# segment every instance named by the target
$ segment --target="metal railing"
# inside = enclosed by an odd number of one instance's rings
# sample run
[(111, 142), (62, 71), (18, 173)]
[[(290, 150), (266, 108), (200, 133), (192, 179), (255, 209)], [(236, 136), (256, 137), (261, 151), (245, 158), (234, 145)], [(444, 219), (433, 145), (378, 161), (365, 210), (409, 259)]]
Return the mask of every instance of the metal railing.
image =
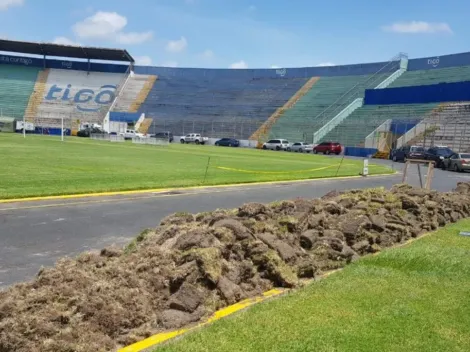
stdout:
[[(314, 121), (320, 121), (317, 124), (325, 125), (331, 119), (343, 110), (357, 98), (363, 98), (364, 93), (364, 89), (375, 88), (377, 85), (400, 68), (399, 66), (394, 65), (407, 55), (403, 53), (399, 53), (391, 59), (379, 70), (362, 82), (359, 82), (345, 93), (339, 97), (321, 113), (314, 117)], [(381, 77), (385, 73), (390, 73), (387, 77)], [(385, 71), (388, 69), (392, 71)]]

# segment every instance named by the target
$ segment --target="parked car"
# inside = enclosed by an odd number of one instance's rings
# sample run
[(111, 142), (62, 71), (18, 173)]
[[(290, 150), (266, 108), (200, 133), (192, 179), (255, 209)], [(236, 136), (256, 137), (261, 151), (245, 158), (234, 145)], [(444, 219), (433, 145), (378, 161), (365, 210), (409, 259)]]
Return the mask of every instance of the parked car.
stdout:
[(193, 133), (189, 134), (187, 134), (187, 135), (180, 138), (180, 141), (182, 144), (187, 143), (192, 143), (204, 145), (208, 140), (208, 138), (206, 137), (201, 136), (201, 134)]
[(331, 154), (335, 154), (338, 155), (341, 153), (342, 149), (340, 143), (332, 142), (324, 142), (317, 145), (313, 148), (313, 153), (317, 154), (318, 153), (322, 153), (327, 155)]
[(303, 142), (297, 142), (292, 144), (287, 147), (287, 151), (297, 152), (302, 153), (304, 152), (309, 153), (313, 151), (313, 147), (311, 144)]
[(289, 148), (289, 143), (287, 140), (283, 139), (273, 139), (263, 144), (263, 149), (266, 150), (278, 150), (276, 151), (283, 150), (287, 150), (288, 146)]
[(94, 128), (85, 128), (77, 132), (77, 137), (82, 137), (89, 138), (91, 134), (104, 134), (104, 131), (98, 128), (92, 127)]
[(458, 172), (469, 171), (470, 169), (470, 153), (454, 153), (456, 154), (452, 154), (449, 158), (445, 158), (442, 162), (442, 169), (445, 170), (447, 169)]
[(165, 139), (169, 141), (171, 143), (173, 142), (174, 138), (173, 134), (170, 132), (159, 132), (155, 134), (150, 136), (152, 138)]
[(442, 161), (447, 158), (448, 158), (452, 155), (455, 154), (451, 149), (446, 146), (435, 146), (428, 149), (425, 154), (425, 159), (427, 160), (434, 161), (436, 167), (442, 167)]
[(402, 161), (404, 162), (409, 159), (424, 159), (425, 157), (425, 153), (426, 153), (424, 148), (420, 146), (402, 146), (402, 147), (392, 150), (391, 155), (392, 160), (396, 162)]
[(128, 129), (124, 132), (119, 133), (119, 135), (123, 136), (125, 140), (129, 140), (134, 138), (135, 137), (144, 137), (144, 135), (135, 131), (136, 130)]
[(234, 147), (239, 147), (240, 143), (239, 140), (231, 138), (223, 138), (215, 142), (215, 146), (219, 146)]

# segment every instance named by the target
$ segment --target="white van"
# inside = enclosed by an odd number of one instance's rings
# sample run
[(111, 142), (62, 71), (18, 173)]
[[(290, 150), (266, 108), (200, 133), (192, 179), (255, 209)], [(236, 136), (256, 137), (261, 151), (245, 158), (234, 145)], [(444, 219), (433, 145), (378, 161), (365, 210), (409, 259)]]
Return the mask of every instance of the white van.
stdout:
[(286, 149), (290, 146), (288, 141), (284, 139), (273, 139), (263, 144), (263, 149), (268, 150), (278, 150), (276, 151), (284, 150), (288, 150)]

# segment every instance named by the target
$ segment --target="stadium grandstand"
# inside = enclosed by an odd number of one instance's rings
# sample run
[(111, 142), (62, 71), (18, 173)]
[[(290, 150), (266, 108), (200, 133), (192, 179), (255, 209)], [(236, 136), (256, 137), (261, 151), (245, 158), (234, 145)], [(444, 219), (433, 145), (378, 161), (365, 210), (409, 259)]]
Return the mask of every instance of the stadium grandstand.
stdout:
[(391, 147), (411, 143), (424, 145), (447, 144), (460, 151), (469, 151), (470, 98), (470, 53), (411, 59), (403, 53), (383, 62), (324, 67), (276, 69), (213, 69), (134, 66), (134, 59), (126, 50), (70, 46), (0, 40), (0, 51), (5, 52), (0, 58), (0, 116), (33, 123), (37, 132), (53, 134), (62, 132), (62, 123), (74, 135), (84, 122), (104, 125), (107, 132), (112, 132), (114, 122), (129, 124), (145, 135), (169, 130), (176, 136), (194, 132), (215, 138), (230, 137), (261, 142), (271, 138), (277, 138), (314, 143), (325, 141), (337, 141), (346, 146), (346, 152), (352, 155), (367, 155), (376, 151), (387, 152)]

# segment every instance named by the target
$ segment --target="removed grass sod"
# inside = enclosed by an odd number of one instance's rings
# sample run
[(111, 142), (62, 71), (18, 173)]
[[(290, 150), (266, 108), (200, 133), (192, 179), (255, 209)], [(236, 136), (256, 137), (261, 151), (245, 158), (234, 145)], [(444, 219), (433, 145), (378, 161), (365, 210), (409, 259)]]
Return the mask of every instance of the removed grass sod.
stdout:
[[(21, 135), (1, 133), (0, 138), (0, 159), (2, 160), (0, 194), (0, 199), (115, 191), (208, 185), (320, 178), (339, 176), (357, 176), (362, 170), (362, 162), (345, 159), (340, 166), (340, 159), (316, 155), (266, 151), (250, 149), (172, 144), (166, 147), (159, 146), (135, 145), (129, 142), (123, 143), (100, 142), (82, 138), (68, 137), (65, 142), (60, 142), (60, 138), (30, 135), (24, 139)], [(393, 173), (390, 168), (380, 165), (370, 165), (369, 170), (370, 174), (382, 174)]]
[[(440, 193), (399, 185), (389, 191), (382, 188), (329, 193), (321, 199), (298, 199), (267, 204), (248, 203), (238, 208), (197, 214), (179, 213), (166, 217), (159, 226), (143, 233), (124, 248), (106, 248), (100, 251), (83, 253), (76, 258), (62, 258), (54, 267), (41, 269), (35, 279), (29, 282), (15, 285), (0, 293), (0, 352), (22, 352), (115, 351), (121, 346), (127, 346), (159, 332), (169, 331), (203, 321), (220, 309), (275, 288), (300, 288), (303, 282), (335, 269), (341, 268), (365, 255), (378, 252), (470, 216), (470, 183), (460, 183), (454, 192)], [(430, 259), (444, 263), (454, 271), (443, 271), (443, 285), (437, 287), (445, 294), (453, 282), (460, 287), (448, 296), (450, 300), (432, 302), (436, 312), (445, 312), (449, 318), (461, 312), (468, 288), (468, 268), (460, 264), (463, 256), (469, 253), (453, 247), (450, 266), (447, 257), (440, 257), (435, 251), (440, 250), (445, 254), (445, 245), (439, 243), (433, 250), (426, 249), (424, 258), (411, 255), (400, 261), (385, 261), (382, 266), (373, 265), (370, 270), (381, 275), (381, 280), (372, 291), (390, 299), (384, 307), (381, 300), (368, 293), (354, 293), (361, 287), (372, 287), (376, 281), (367, 282), (369, 270), (362, 270), (359, 284), (341, 279), (334, 288), (336, 293), (346, 293), (344, 298), (355, 302), (356, 306), (343, 305), (338, 311), (327, 312), (322, 319), (318, 318), (323, 308), (340, 303), (340, 297), (321, 303), (328, 290), (320, 291), (311, 302), (308, 295), (304, 295), (299, 306), (288, 300), (281, 316), (267, 316), (250, 324), (251, 335), (239, 327), (244, 336), (240, 343), (254, 338), (256, 328), (265, 326), (269, 330), (260, 342), (253, 341), (254, 350), (269, 350), (267, 335), (278, 334), (291, 344), (282, 346), (289, 350), (300, 344), (305, 335), (295, 321), (310, 317), (306, 321), (312, 329), (318, 325), (329, 327), (341, 338), (343, 332), (363, 324), (360, 308), (374, 307), (374, 314), (379, 313), (378, 323), (369, 315), (370, 328), (383, 339), (389, 326), (384, 317), (395, 314), (398, 326), (411, 316), (417, 324), (415, 329), (428, 329), (431, 322), (418, 315), (434, 299), (441, 298), (431, 284), (439, 284), (439, 272), (430, 271), (436, 266)], [(395, 270), (414, 273), (423, 266), (427, 273), (406, 278), (388, 271), (390, 264)], [(458, 337), (462, 331), (451, 325), (435, 325)], [(409, 288), (417, 306), (405, 306)], [(292, 330), (276, 328), (283, 320), (296, 327)], [(227, 351), (243, 347), (226, 341)], [(207, 341), (214, 341), (214, 350), (220, 349), (216, 342), (225, 340), (210, 337)], [(337, 319), (345, 319), (340, 329), (334, 330)], [(416, 293), (408, 287), (412, 283), (420, 283)], [(204, 350), (209, 345), (198, 343), (195, 347)], [(318, 311), (308, 311), (315, 301)], [(429, 284), (419, 281), (421, 276), (430, 280)], [(196, 350), (183, 345), (182, 350)], [(459, 240), (468, 239), (455, 233)], [(438, 322), (433, 314), (432, 323)]]
[(297, 351), (394, 351), (398, 352), (407, 351), (470, 351), (470, 238), (458, 235), (460, 231), (470, 231), (470, 220), (466, 219), (442, 229), (428, 236), (403, 247), (386, 250), (376, 256), (366, 257), (321, 281), (279, 299), (261, 304), (236, 315), (214, 323), (207, 327), (154, 350), (154, 352), (193, 352), (270, 351), (274, 352)]

